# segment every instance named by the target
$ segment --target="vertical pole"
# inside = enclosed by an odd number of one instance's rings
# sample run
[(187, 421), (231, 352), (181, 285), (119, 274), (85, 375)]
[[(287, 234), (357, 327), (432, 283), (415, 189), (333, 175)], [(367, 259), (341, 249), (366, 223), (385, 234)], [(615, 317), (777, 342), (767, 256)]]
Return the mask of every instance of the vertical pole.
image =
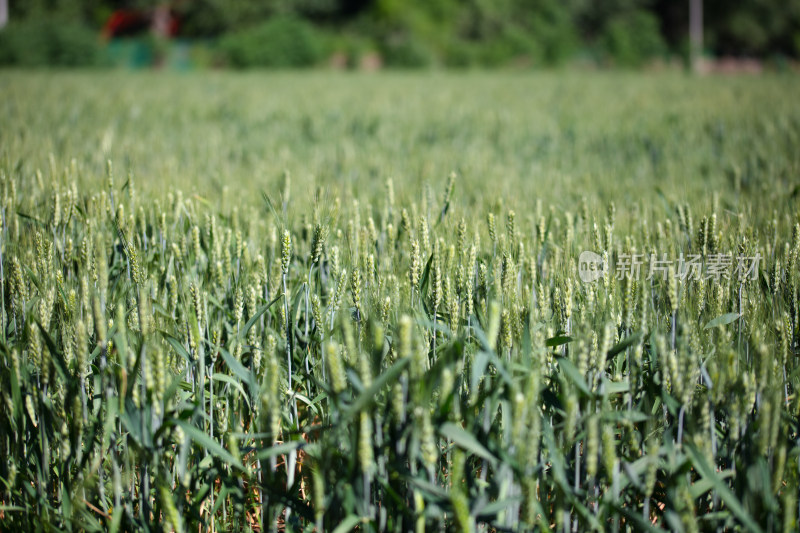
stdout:
[(703, 41), (703, 0), (689, 0), (690, 7), (689, 20), (690, 41), (691, 49), (690, 53), (692, 71), (696, 73), (701, 70), (702, 51)]
[(9, 19), (8, 4), (8, 0), (0, 0), (0, 30), (7, 25)]

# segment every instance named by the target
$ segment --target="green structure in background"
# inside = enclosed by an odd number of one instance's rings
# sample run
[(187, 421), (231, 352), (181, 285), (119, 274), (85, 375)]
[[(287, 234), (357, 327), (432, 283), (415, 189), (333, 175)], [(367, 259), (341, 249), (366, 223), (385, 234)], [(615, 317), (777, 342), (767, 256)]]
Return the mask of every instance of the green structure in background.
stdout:
[(108, 43), (106, 51), (109, 60), (112, 65), (134, 68), (148, 68), (154, 63), (154, 55), (152, 43), (148, 40), (138, 39), (118, 39)]
[(105, 49), (105, 56), (107, 64), (111, 66), (136, 69), (148, 69), (154, 67), (180, 71), (185, 71), (211, 67), (215, 62), (215, 53), (212, 45), (205, 41), (177, 39), (166, 42), (159, 42), (152, 38), (130, 38), (128, 39), (117, 39), (109, 41)]

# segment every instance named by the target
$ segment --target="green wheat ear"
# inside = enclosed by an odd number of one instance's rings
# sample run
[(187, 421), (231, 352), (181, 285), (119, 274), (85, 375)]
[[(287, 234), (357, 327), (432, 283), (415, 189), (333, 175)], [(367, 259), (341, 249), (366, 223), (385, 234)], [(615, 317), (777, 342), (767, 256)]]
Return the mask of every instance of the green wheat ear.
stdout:
[(336, 343), (329, 341), (325, 348), (327, 364), (328, 364), (331, 378), (331, 385), (334, 392), (339, 393), (345, 390), (347, 384), (343, 364), (340, 355), (340, 350)]

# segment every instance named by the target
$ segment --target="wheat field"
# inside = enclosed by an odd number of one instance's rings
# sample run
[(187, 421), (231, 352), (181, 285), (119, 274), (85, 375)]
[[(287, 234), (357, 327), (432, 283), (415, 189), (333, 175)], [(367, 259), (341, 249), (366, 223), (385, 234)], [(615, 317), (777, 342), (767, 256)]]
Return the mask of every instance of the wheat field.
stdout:
[(800, 106), (794, 76), (694, 78), (672, 73), (276, 73), (272, 74), (43, 72), (0, 72), (0, 399), (0, 529), (47, 531), (532, 531), (797, 531), (800, 500), (800, 268)]

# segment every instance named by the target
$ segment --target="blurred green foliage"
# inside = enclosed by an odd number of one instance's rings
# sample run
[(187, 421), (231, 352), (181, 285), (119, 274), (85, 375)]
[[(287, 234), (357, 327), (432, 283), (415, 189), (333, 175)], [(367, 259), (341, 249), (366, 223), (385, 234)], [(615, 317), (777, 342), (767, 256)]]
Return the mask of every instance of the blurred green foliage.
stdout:
[(706, 0), (706, 39), (710, 46), (720, 54), (731, 55), (741, 54), (759, 56), (782, 54), (800, 57), (800, 0), (789, 0), (777, 2), (761, 0), (742, 0), (735, 2), (725, 2), (721, 0)]
[(614, 61), (623, 66), (634, 67), (639, 66), (647, 60), (662, 54), (666, 51), (666, 45), (659, 31), (657, 18), (649, 12), (642, 10), (637, 10), (630, 13), (614, 17), (609, 20), (603, 36), (604, 49)]
[(0, 65), (10, 64), (26, 66), (50, 65), (55, 66), (95, 66), (101, 61), (101, 45), (95, 32), (78, 23), (60, 21), (51, 17), (38, 16), (32, 18), (14, 22), (0, 33)]
[(320, 60), (322, 48), (319, 32), (310, 24), (302, 19), (291, 16), (276, 16), (257, 26), (226, 35), (220, 42), (220, 49), (232, 66), (240, 68), (255, 67), (269, 67), (284, 68), (312, 66)]
[[(441, 65), (452, 67), (490, 67), (510, 65), (556, 66), (584, 56), (603, 65), (637, 68), (660, 58), (683, 57), (687, 54), (689, 3), (669, 0), (609, 0), (597, 3), (586, 0), (223, 0), (31, 0), (27, 2), (11, 2), (11, 25), (0, 33), (0, 57), (5, 64), (96, 64), (96, 54), (88, 51), (90, 27), (96, 33), (115, 10), (151, 11), (158, 6), (168, 5), (179, 21), (179, 38), (218, 44), (214, 63), (242, 67), (282, 67), (317, 64), (334, 57), (344, 57), (346, 66), (357, 66), (371, 54), (378, 54), (383, 66), (413, 68)], [(732, 3), (721, 0), (704, 0), (704, 43), (706, 54), (769, 58), (797, 58), (800, 54), (800, 0), (744, 0)], [(66, 57), (53, 57), (63, 48)]]

